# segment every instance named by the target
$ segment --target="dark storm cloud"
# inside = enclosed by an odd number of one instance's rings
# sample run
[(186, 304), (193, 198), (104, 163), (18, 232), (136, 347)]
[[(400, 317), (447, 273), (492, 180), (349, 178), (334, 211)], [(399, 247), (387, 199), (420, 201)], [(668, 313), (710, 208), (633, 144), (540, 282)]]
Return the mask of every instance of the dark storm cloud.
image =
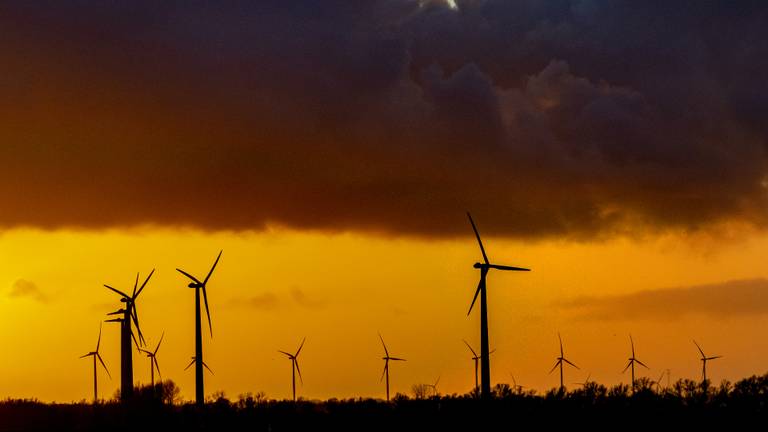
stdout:
[(697, 230), (730, 221), (761, 227), (767, 222), (768, 72), (768, 7), (763, 2), (553, 1), (464, 0), (455, 11), (440, 1), (280, 1), (186, 2), (5, 2), (0, 17), (0, 161), (0, 197), (3, 203), (0, 226), (76, 227), (95, 228), (148, 224), (241, 230), (279, 224), (301, 229), (344, 230), (435, 236), (467, 234), (463, 210), (474, 210), (484, 232), (515, 237), (591, 238), (616, 233), (674, 229)]
[(749, 280), (737, 280), (705, 285), (642, 291), (624, 295), (600, 297), (581, 297), (557, 304), (582, 318), (592, 320), (635, 320), (640, 319), (663, 320), (674, 320), (690, 315), (697, 315), (721, 319), (768, 314), (768, 279), (751, 279)]

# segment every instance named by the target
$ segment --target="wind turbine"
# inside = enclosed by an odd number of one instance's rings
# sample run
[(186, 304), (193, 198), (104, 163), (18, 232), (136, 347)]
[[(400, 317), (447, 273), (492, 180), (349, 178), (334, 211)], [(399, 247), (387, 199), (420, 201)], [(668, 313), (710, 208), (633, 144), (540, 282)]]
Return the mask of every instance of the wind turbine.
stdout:
[(190, 274), (182, 270), (177, 268), (177, 271), (184, 275), (192, 281), (188, 285), (189, 288), (195, 289), (195, 355), (192, 362), (196, 364), (195, 372), (196, 380), (196, 403), (200, 405), (204, 404), (204, 386), (203, 367), (207, 367), (203, 361), (202, 342), (200, 292), (202, 290), (205, 307), (209, 326), (209, 330), (212, 338), (212, 327), (207, 298), (206, 286), (220, 258), (223, 251), (220, 251), (214, 263), (206, 277), (202, 282)]
[(95, 404), (98, 400), (97, 371), (97, 366), (96, 362), (97, 358), (110, 378), (111, 380), (111, 376), (99, 352), (100, 342), (102, 331), (102, 326), (100, 322), (100, 329), (96, 347), (95, 351), (86, 354), (80, 357), (81, 358), (89, 357), (89, 356), (93, 357), (93, 368), (94, 390), (94, 402)]
[(510, 375), (513, 382), (513, 387), (514, 391), (518, 393), (522, 393), (522, 391), (525, 387), (526, 386), (518, 385), (514, 376), (510, 371)]
[[(121, 399), (125, 402), (133, 393), (133, 370), (131, 341), (132, 339), (138, 348), (145, 343), (143, 335), (140, 329), (136, 304), (136, 300), (146, 286), (148, 282), (155, 270), (153, 269), (149, 274), (140, 288), (138, 286), (139, 274), (137, 274), (132, 295), (127, 294), (110, 286), (105, 284), (105, 287), (121, 296), (121, 302), (125, 303), (124, 307), (106, 315), (123, 315), (120, 317), (107, 320), (105, 322), (119, 322), (121, 325)], [(138, 334), (138, 342), (132, 330), (132, 321), (135, 326)]]
[(386, 391), (387, 401), (391, 400), (390, 399), (389, 382), (389, 360), (396, 361), (407, 361), (403, 358), (391, 357), (388, 352), (388, 350), (380, 333), (379, 335), (380, 339), (382, 343), (384, 350), (386, 356), (381, 359), (385, 360), (385, 364), (383, 372), (380, 381), (386, 376)]
[(584, 382), (579, 382), (575, 383), (575, 384), (585, 387), (590, 383), (591, 373), (588, 373), (588, 375)]
[[(473, 356), (472, 359), (474, 361), (475, 371), (475, 391), (479, 396), (478, 373), (478, 367), (481, 356), (478, 356), (477, 354), (469, 344), (466, 340), (462, 340), (471, 352)], [(495, 348), (488, 353), (491, 354), (495, 352)]]
[(562, 341), (559, 332), (558, 337), (560, 344), (560, 356), (558, 357), (556, 362), (552, 369), (548, 372), (551, 374), (559, 365), (560, 371), (560, 389), (562, 390), (564, 389), (563, 378), (563, 364), (566, 363), (572, 366), (577, 369), (580, 368), (564, 357)]
[(476, 291), (467, 315), (469, 315), (477, 299), (480, 294), (480, 314), (481, 352), (480, 356), (481, 364), (481, 394), (483, 398), (488, 398), (491, 396), (489, 349), (488, 318), (486, 288), (486, 279), (488, 272), (491, 268), (498, 270), (513, 271), (530, 271), (530, 269), (492, 264), (489, 261), (476, 226), (469, 212), (466, 212), (478, 242), (484, 261), (483, 263), (475, 263), (473, 267), (480, 270), (480, 280)]
[(437, 387), (438, 384), (440, 380), (440, 377), (438, 377), (434, 384), (426, 384), (426, 386), (432, 388), (433, 392), (433, 396), (438, 396)]
[[(184, 371), (188, 370), (193, 364), (196, 364), (197, 360), (195, 356), (191, 357), (191, 362), (185, 367)], [(207, 364), (201, 361), (202, 362), (198, 362), (201, 363), (203, 367), (209, 371), (212, 375), (214, 375), (213, 371), (209, 368)]]
[(279, 352), (284, 354), (291, 360), (292, 366), (292, 383), (293, 401), (296, 402), (296, 387), (295, 382), (296, 372), (298, 372), (299, 377), (302, 384), (303, 384), (303, 380), (301, 374), (297, 358), (300, 352), (303, 347), (306, 338), (304, 338), (295, 354), (291, 354), (287, 352), (279, 350)]
[(707, 385), (706, 366), (707, 361), (722, 358), (722, 356), (717, 356), (707, 357), (704, 353), (700, 346), (699, 346), (694, 339), (693, 341), (701, 355), (702, 367), (702, 385), (705, 386)]
[(162, 342), (164, 335), (164, 331), (154, 351), (149, 351), (144, 349), (140, 349), (140, 351), (144, 352), (150, 360), (151, 372), (151, 385), (154, 390), (154, 373), (156, 367), (158, 374), (162, 381), (161, 371), (160, 373), (159, 363), (157, 362), (156, 355)]
[(633, 341), (631, 334), (630, 333), (631, 350), (632, 356), (628, 359), (628, 363), (622, 373), (625, 373), (627, 369), (631, 368), (631, 378), (632, 390), (634, 394), (635, 388), (635, 363), (639, 364), (647, 369), (651, 369), (635, 357), (635, 353)]

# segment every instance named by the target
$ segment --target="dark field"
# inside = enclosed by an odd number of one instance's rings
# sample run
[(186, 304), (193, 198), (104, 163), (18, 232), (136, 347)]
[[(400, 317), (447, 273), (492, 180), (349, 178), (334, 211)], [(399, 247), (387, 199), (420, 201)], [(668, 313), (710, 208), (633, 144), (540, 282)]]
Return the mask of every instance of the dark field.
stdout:
[(504, 384), (496, 385), (493, 400), (481, 401), (469, 394), (417, 398), (399, 395), (390, 403), (369, 399), (288, 402), (269, 400), (262, 395), (241, 395), (234, 401), (220, 395), (202, 407), (175, 401), (175, 386), (168, 381), (154, 390), (149, 387), (139, 388), (133, 400), (125, 404), (112, 401), (94, 405), (88, 403), (50, 404), (24, 400), (6, 400), (0, 404), (0, 430), (82, 430), (86, 431), (157, 430), (230, 430), (269, 431), (328, 430), (359, 431), (474, 430), (516, 430), (527, 429), (548, 430), (559, 426), (591, 430), (646, 429), (682, 429), (765, 430), (768, 420), (768, 375), (750, 377), (733, 384), (725, 382), (718, 386), (707, 386), (688, 380), (682, 380), (665, 389), (646, 379), (638, 380), (635, 395), (626, 384), (610, 388), (591, 382), (582, 388), (563, 393), (553, 390), (543, 395), (513, 389)]

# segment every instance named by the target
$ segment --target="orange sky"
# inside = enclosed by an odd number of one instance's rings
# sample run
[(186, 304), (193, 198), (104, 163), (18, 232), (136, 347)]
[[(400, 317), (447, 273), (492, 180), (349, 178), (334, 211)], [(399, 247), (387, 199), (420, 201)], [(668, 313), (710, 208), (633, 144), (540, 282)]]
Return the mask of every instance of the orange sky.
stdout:
[[(290, 397), (290, 364), (277, 350), (294, 351), (304, 335), (308, 339), (299, 361), (306, 381), (297, 394), (310, 398), (366, 396), (383, 397), (381, 349), (376, 333), (380, 330), (393, 354), (409, 360), (392, 366), (392, 391), (410, 392), (411, 385), (439, 380), (441, 393), (466, 392), (472, 387), (472, 363), (461, 338), (479, 344), (478, 315), (465, 316), (479, 276), (472, 266), (480, 254), (471, 236), (452, 240), (427, 240), (351, 234), (328, 234), (274, 229), (262, 232), (212, 233), (147, 227), (133, 230), (73, 231), (5, 230), (0, 237), (0, 315), (5, 323), (0, 330), (5, 355), (0, 360), (0, 397), (36, 397), (46, 401), (69, 401), (91, 398), (91, 362), (77, 357), (94, 349), (100, 319), (118, 306), (118, 297), (101, 286), (105, 283), (128, 290), (136, 273), (158, 269), (138, 302), (142, 327), (150, 346), (166, 331), (158, 357), (163, 376), (178, 382), (186, 399), (194, 395), (193, 371), (182, 371), (193, 352), (193, 294), (174, 267), (204, 275), (221, 247), (225, 252), (208, 288), (215, 337), (204, 339), (206, 361), (217, 375), (206, 377), (206, 394), (222, 389), (231, 398), (248, 391), (264, 391), (270, 398)], [(680, 235), (586, 243), (564, 242), (528, 243), (485, 237), (489, 257), (499, 263), (531, 267), (532, 273), (490, 274), (489, 291), (493, 382), (509, 382), (513, 372), (519, 383), (541, 390), (557, 385), (557, 374), (547, 375), (557, 355), (557, 331), (562, 333), (567, 357), (583, 369), (566, 371), (566, 382), (582, 381), (591, 372), (591, 378), (611, 385), (628, 378), (620, 374), (628, 355), (628, 333), (635, 338), (638, 357), (653, 369), (647, 374), (654, 378), (670, 367), (673, 378), (699, 376), (700, 368), (692, 337), (709, 353), (725, 356), (708, 367), (711, 380), (735, 379), (764, 371), (768, 348), (758, 331), (765, 326), (768, 297), (758, 293), (750, 303), (758, 310), (732, 311), (725, 317), (692, 308), (684, 295), (673, 298), (669, 313), (646, 314), (642, 309), (630, 320), (615, 319), (566, 307), (567, 301), (584, 296), (615, 296), (662, 288), (677, 288), (768, 277), (764, 262), (768, 236), (761, 232), (742, 242)], [(118, 326), (105, 323), (101, 352), (114, 378), (110, 380), (100, 372), (100, 395), (111, 396), (119, 385)], [(136, 381), (149, 381), (149, 360), (134, 353)]]

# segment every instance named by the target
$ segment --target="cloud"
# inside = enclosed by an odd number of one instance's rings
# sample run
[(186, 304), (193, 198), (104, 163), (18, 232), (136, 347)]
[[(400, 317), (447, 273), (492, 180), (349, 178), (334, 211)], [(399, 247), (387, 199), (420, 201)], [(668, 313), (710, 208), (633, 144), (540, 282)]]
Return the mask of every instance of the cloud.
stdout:
[(33, 282), (23, 279), (19, 279), (14, 282), (8, 295), (9, 297), (16, 298), (28, 298), (41, 303), (48, 303), (49, 297)]
[(154, 2), (8, 2), (0, 19), (2, 31), (0, 89), (0, 161), (0, 198), (5, 203), (0, 228), (24, 226), (98, 229), (149, 224), (219, 230), (258, 230), (270, 225), (329, 231), (343, 230), (440, 237), (470, 234), (462, 212), (473, 210), (483, 233), (522, 238), (562, 237), (587, 239), (619, 233), (676, 230), (699, 231), (730, 222), (763, 229), (768, 221), (768, 81), (767, 8), (760, 2), (567, 1), (458, 0), (453, 2), (402, 0), (264, 1), (169, 4)]
[(313, 299), (308, 297), (301, 289), (297, 288), (293, 288), (291, 291), (291, 296), (295, 303), (301, 307), (308, 309), (321, 309), (325, 307), (325, 302), (319, 299)]
[(591, 320), (674, 320), (685, 316), (696, 315), (719, 319), (725, 319), (768, 314), (768, 279), (733, 280), (720, 283), (683, 287), (641, 291), (624, 295), (597, 297), (581, 297), (558, 303), (555, 305), (574, 314), (579, 318)]
[(275, 294), (267, 292), (265, 293), (247, 297), (233, 299), (230, 301), (230, 305), (235, 306), (246, 307), (260, 310), (269, 311), (277, 309), (280, 305), (280, 302), (278, 298)]

